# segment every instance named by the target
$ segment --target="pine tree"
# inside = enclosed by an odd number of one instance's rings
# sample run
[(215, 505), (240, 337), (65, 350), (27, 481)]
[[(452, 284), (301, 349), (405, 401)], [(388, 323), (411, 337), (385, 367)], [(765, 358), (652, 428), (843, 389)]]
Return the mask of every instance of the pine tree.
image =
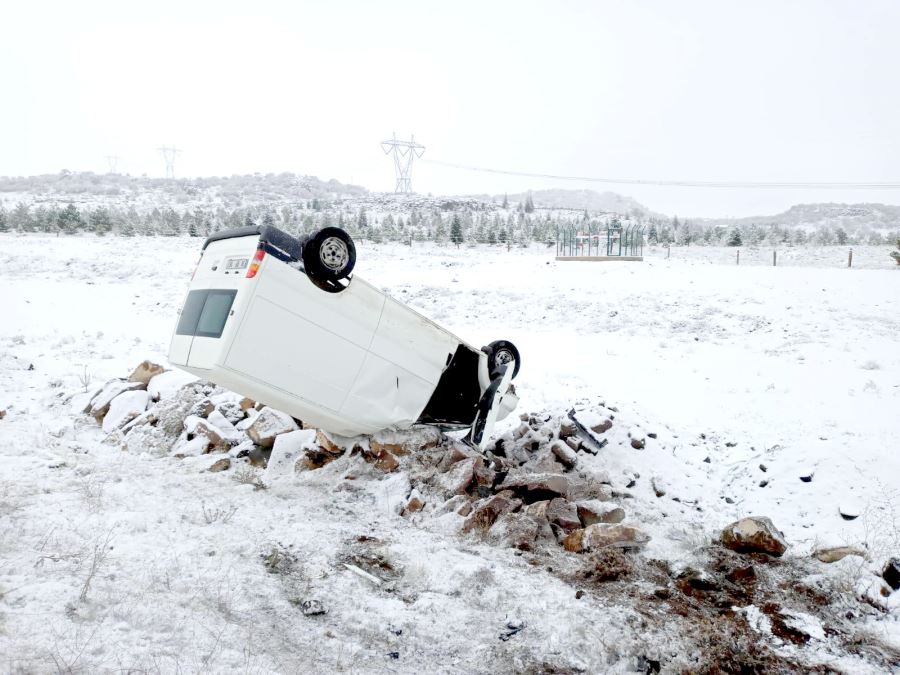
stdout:
[(900, 266), (900, 238), (896, 242), (897, 251), (890, 251), (890, 255), (895, 261)]
[(846, 245), (848, 241), (848, 236), (846, 232), (842, 227), (838, 227), (835, 233), (836, 240), (839, 245)]
[(502, 209), (507, 209), (509, 206), (508, 196), (505, 192), (503, 200), (502, 205)]
[(652, 220), (649, 230), (647, 240), (649, 244), (658, 244), (659, 238), (656, 222)]
[(99, 207), (93, 211), (90, 216), (91, 227), (97, 236), (104, 236), (112, 230), (112, 221), (108, 210), (103, 207)]
[(463, 234), (462, 223), (458, 214), (454, 213), (451, 223), (450, 234), (450, 241), (456, 244), (458, 249), (463, 240)]
[(74, 234), (85, 227), (84, 220), (79, 211), (73, 203), (69, 203), (58, 215), (56, 221), (57, 229), (67, 234)]
[(527, 193), (526, 201), (524, 207), (524, 212), (529, 214), (533, 213), (535, 209), (532, 198), (531, 192)]
[(6, 212), (1, 206), (0, 208), (0, 232), (7, 232), (9, 228), (8, 224), (8, 220)]
[(357, 222), (357, 226), (359, 230), (364, 236), (368, 229), (368, 220), (366, 212), (364, 208), (361, 208), (358, 217)]
[(739, 229), (734, 228), (727, 242), (727, 246), (734, 247), (738, 247), (742, 246), (742, 239), (741, 234)]

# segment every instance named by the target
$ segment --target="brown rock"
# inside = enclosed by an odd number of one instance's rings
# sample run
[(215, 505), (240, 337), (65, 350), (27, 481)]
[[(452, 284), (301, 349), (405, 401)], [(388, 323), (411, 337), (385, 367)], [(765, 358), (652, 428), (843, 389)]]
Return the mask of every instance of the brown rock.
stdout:
[(337, 445), (330, 437), (327, 433), (321, 430), (317, 430), (316, 435), (316, 441), (322, 450), (333, 455), (339, 455), (343, 453), (344, 449)]
[(139, 364), (129, 377), (127, 381), (143, 383), (146, 386), (152, 378), (166, 371), (164, 367), (146, 360)]
[(579, 529), (571, 532), (563, 539), (563, 546), (566, 551), (580, 553), (583, 549), (583, 543), (584, 529)]
[(531, 517), (539, 519), (549, 519), (547, 514), (550, 503), (550, 500), (542, 500), (533, 503), (526, 506), (524, 512)]
[(558, 461), (565, 467), (569, 469), (574, 468), (578, 461), (575, 451), (568, 446), (565, 442), (557, 441), (551, 445), (551, 451)]
[(721, 535), (722, 544), (727, 548), (740, 552), (760, 552), (775, 556), (780, 556), (784, 553), (788, 546), (783, 534), (774, 525), (768, 517), (747, 517), (733, 523), (724, 528)]
[(645, 439), (641, 438), (632, 438), (630, 442), (633, 449), (644, 449), (645, 445)]
[(380, 454), (377, 457), (375, 463), (376, 468), (384, 472), (392, 472), (399, 468), (400, 464), (396, 457), (391, 453), (386, 450), (382, 450)]
[(250, 409), (255, 408), (256, 402), (251, 399), (244, 397), (239, 402), (240, 409), (246, 412), (246, 411)]
[(396, 456), (401, 456), (409, 454), (409, 450), (403, 443), (391, 443), (381, 442), (373, 438), (374, 439), (370, 439), (370, 447), (377, 455), (384, 451)]
[(438, 486), (447, 492), (453, 494), (460, 494), (466, 491), (474, 477), (476, 458), (467, 458), (453, 464), (451, 469), (437, 478)]
[(585, 527), (582, 539), (582, 550), (595, 550), (607, 547), (629, 548), (639, 548), (648, 543), (650, 536), (635, 527), (621, 524), (598, 523)]
[(849, 546), (838, 546), (840, 547), (823, 548), (814, 552), (813, 556), (818, 560), (824, 563), (831, 563), (836, 562), (850, 555), (866, 558), (865, 552), (857, 548)]
[(565, 475), (549, 473), (545, 474), (508, 474), (501, 487), (505, 489), (511, 489), (520, 494), (524, 495), (528, 503), (545, 499), (551, 499), (555, 497), (567, 497), (569, 489), (569, 483)]
[(265, 406), (246, 431), (247, 435), (257, 444), (264, 447), (272, 447), (276, 436), (282, 433), (297, 430), (298, 426), (290, 416), (284, 413)]
[(562, 498), (555, 498), (550, 501), (546, 511), (546, 516), (550, 523), (556, 525), (566, 532), (570, 532), (581, 528), (581, 523), (576, 505)]
[(405, 506), (403, 507), (402, 514), (407, 515), (421, 511), (425, 504), (424, 499), (418, 491), (414, 489), (410, 495)]
[(590, 427), (594, 433), (600, 434), (604, 433), (610, 429), (613, 425), (612, 420), (607, 418), (601, 422)]
[(565, 443), (574, 451), (580, 450), (582, 446), (581, 440), (576, 436), (570, 436), (565, 439)]
[(218, 452), (227, 452), (232, 445), (222, 437), (218, 429), (217, 429), (206, 421), (201, 419), (194, 419), (193, 427), (189, 432), (187, 436), (188, 440), (201, 436), (207, 439), (207, 445), (204, 451), (205, 453)]
[(4, 419), (6, 416), (6, 410), (0, 410), (0, 420)]
[(474, 530), (489, 530), (501, 515), (517, 510), (523, 503), (514, 497), (508, 490), (480, 501), (476, 504), (471, 513), (467, 518), (462, 527), (462, 532), (470, 532)]
[(556, 543), (548, 522), (532, 518), (521, 512), (507, 512), (500, 516), (490, 529), (490, 539), (499, 545), (533, 552), (540, 541)]
[(616, 505), (596, 499), (588, 500), (576, 502), (577, 512), (582, 524), (586, 527), (598, 523), (604, 523), (613, 524), (623, 522), (625, 515), (624, 509)]
[(226, 457), (215, 461), (207, 470), (209, 472), (220, 472), (228, 470), (231, 466), (231, 462), (230, 458)]

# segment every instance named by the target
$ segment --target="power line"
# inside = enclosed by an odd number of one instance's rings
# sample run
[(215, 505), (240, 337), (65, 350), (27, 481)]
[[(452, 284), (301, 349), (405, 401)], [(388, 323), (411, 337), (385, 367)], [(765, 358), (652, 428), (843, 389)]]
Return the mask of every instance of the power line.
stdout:
[(854, 182), (778, 181), (701, 181), (679, 180), (657, 180), (626, 178), (606, 178), (536, 173), (488, 168), (429, 159), (422, 159), (426, 163), (457, 169), (514, 176), (557, 180), (627, 185), (643, 185), (677, 187), (751, 189), (834, 189), (853, 190), (857, 189), (890, 190), (900, 189), (900, 182), (892, 181)]

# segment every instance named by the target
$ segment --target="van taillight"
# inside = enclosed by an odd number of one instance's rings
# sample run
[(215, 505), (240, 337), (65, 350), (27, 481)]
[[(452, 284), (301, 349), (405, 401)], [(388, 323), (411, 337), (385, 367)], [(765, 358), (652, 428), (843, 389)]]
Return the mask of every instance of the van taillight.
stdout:
[(247, 271), (246, 278), (253, 278), (257, 273), (261, 263), (265, 255), (265, 250), (260, 246), (256, 251), (256, 252)]

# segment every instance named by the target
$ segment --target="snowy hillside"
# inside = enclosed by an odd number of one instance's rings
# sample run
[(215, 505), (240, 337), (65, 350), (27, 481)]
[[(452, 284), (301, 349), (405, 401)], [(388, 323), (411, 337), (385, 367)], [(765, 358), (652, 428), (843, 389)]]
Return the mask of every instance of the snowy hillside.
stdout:
[[(103, 426), (83, 411), (105, 382), (128, 377), (145, 358), (165, 367), (169, 338), (200, 248), (197, 238), (109, 238), (0, 234), (0, 458), (0, 653), (9, 672), (637, 672), (798, 671), (887, 672), (900, 666), (900, 597), (880, 576), (891, 557), (900, 556), (900, 415), (900, 273), (891, 268), (849, 270), (798, 250), (788, 266), (734, 265), (730, 250), (665, 259), (665, 248), (648, 249), (644, 263), (556, 263), (547, 247), (478, 248), (360, 243), (356, 273), (476, 345), (510, 338), (522, 352), (518, 411), (499, 427), (490, 455), (477, 459), (447, 436), (425, 442), (416, 436), (342, 440), (332, 453), (312, 431), (276, 444), (269, 461), (241, 432), (253, 419), (234, 396), (171, 371), (129, 401), (143, 410), (171, 411), (181, 396), (213, 408), (170, 419), (172, 432), (146, 432), (162, 442), (153, 446), (121, 431), (125, 400)], [(718, 545), (723, 528), (746, 516), (769, 517), (788, 545), (783, 557), (735, 552)], [(490, 466), (562, 476), (568, 493), (544, 502), (559, 478), (537, 489), (494, 474), (487, 483), (472, 473)], [(203, 422), (238, 436), (207, 454), (189, 438)], [(537, 534), (512, 529), (533, 515), (554, 528)], [(599, 533), (631, 538), (628, 544), (602, 548), (590, 537)], [(294, 463), (305, 443), (315, 447), (316, 461)]]

